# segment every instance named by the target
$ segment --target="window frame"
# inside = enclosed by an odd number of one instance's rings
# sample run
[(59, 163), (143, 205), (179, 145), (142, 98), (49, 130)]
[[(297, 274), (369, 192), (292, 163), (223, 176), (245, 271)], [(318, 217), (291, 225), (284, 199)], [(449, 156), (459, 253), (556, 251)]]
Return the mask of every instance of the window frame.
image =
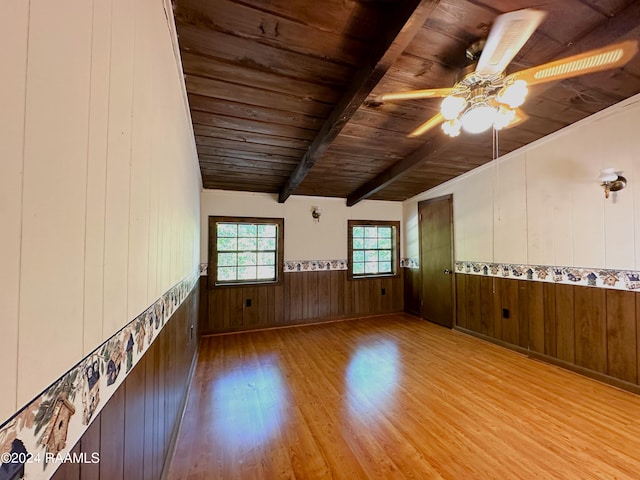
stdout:
[[(348, 220), (348, 269), (347, 271), (349, 280), (357, 280), (364, 279), (398, 277), (400, 274), (400, 221), (361, 220)], [(359, 226), (368, 226), (383, 227), (388, 226), (393, 227), (392, 242), (392, 257), (391, 261), (392, 267), (392, 273), (360, 274), (353, 274), (353, 268), (354, 264), (353, 259), (353, 228)]]
[[(208, 233), (208, 280), (209, 288), (222, 288), (252, 286), (269, 285), (274, 286), (283, 285), (284, 281), (284, 218), (252, 217), (224, 216), (209, 216)], [(256, 225), (273, 224), (277, 225), (276, 248), (276, 280), (240, 280), (219, 282), (217, 276), (218, 272), (217, 225), (219, 223), (254, 224)]]

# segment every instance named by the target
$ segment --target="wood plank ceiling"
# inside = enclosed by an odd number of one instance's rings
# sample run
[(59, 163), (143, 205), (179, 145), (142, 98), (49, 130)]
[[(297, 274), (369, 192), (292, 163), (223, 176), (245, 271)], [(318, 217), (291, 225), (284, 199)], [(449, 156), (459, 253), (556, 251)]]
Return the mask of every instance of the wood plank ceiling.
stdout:
[[(461, 69), (467, 65), (464, 50), (476, 40), (486, 36), (497, 14), (532, 6), (546, 11), (548, 16), (507, 68), (507, 73), (592, 49), (620, 40), (640, 38), (640, 2), (632, 0), (568, 0), (539, 3), (522, 0), (322, 0), (175, 0), (175, 16), (204, 188), (275, 193), (282, 202), (291, 194), (345, 197), (350, 205), (366, 198), (401, 201), (444, 182), (493, 159), (492, 132), (448, 138), (437, 128), (416, 139), (405, 135), (438, 111), (438, 99), (389, 102), (375, 108), (364, 100), (388, 91), (453, 86)], [(640, 92), (640, 54), (623, 68), (533, 87), (523, 108), (530, 118), (519, 126), (500, 132), (499, 143), (501, 156)]]

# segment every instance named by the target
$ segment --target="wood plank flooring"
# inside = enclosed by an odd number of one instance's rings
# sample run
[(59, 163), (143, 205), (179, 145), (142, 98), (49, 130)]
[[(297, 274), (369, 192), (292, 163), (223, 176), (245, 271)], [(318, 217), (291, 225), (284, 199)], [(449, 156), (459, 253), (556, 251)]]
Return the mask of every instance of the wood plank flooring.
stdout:
[(202, 338), (198, 362), (168, 479), (440, 479), (637, 479), (640, 471), (640, 397), (457, 332), (401, 314), (310, 326)]

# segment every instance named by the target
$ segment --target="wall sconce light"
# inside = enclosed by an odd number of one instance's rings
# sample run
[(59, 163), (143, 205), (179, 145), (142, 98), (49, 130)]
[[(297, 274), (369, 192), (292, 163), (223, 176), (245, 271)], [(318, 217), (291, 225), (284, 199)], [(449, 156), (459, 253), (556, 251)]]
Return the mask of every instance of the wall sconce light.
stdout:
[(606, 168), (601, 170), (598, 179), (601, 183), (601, 186), (604, 187), (605, 194), (605, 198), (609, 198), (610, 192), (616, 192), (626, 187), (627, 182), (626, 178), (620, 175), (612, 168)]
[(316, 206), (313, 206), (311, 212), (313, 218), (315, 223), (319, 223), (322, 212), (320, 208)]

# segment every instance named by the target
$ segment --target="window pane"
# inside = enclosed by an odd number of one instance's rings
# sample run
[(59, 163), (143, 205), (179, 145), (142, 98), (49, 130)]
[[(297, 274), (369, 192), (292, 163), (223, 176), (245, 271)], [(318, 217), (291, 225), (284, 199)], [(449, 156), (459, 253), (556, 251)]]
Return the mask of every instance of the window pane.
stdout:
[(237, 254), (235, 253), (218, 253), (218, 266), (221, 267), (230, 266), (234, 266), (234, 268), (237, 264)]
[(378, 262), (366, 262), (365, 265), (365, 272), (369, 274), (370, 274), (378, 273)]
[(391, 264), (391, 262), (379, 262), (379, 272), (382, 273), (392, 273)]
[(377, 227), (365, 227), (365, 237), (373, 238), (377, 238)]
[(238, 227), (238, 236), (241, 237), (255, 237), (257, 234), (257, 225), (253, 224), (239, 224)]
[(381, 238), (391, 238), (392, 234), (392, 228), (390, 227), (378, 227), (378, 237)]
[(259, 225), (258, 228), (258, 236), (261, 237), (276, 237), (276, 225)]
[(392, 258), (391, 254), (391, 250), (379, 250), (379, 257), (378, 257), (380, 261), (386, 261), (390, 262)]
[(255, 238), (239, 238), (238, 241), (238, 250), (241, 251), (252, 250), (256, 250), (257, 248), (257, 239)]
[(378, 261), (378, 251), (376, 250), (368, 250), (366, 251), (365, 252), (365, 261), (370, 262)]
[(392, 245), (391, 239), (383, 238), (378, 240), (378, 248), (384, 249), (382, 248), (391, 249)]
[(238, 267), (238, 279), (241, 280), (253, 280), (257, 279), (257, 271), (255, 266), (248, 267), (244, 266), (240, 266), (242, 267)]
[(217, 269), (218, 273), (217, 280), (220, 281), (232, 281), (237, 279), (236, 274), (237, 272), (235, 267), (220, 267)]
[(364, 240), (366, 250), (367, 249), (373, 249), (378, 248), (378, 243), (377, 238), (365, 238), (365, 242)]
[(276, 249), (276, 239), (274, 238), (259, 238), (258, 241), (258, 250), (268, 250), (275, 251)]
[(219, 223), (217, 225), (217, 237), (237, 237), (237, 224)]
[(364, 262), (365, 258), (365, 254), (364, 251), (360, 250), (353, 252), (353, 261), (356, 262)]
[(257, 261), (258, 265), (275, 265), (275, 253), (271, 252), (262, 252), (258, 253), (258, 259)]
[(257, 278), (263, 280), (275, 280), (275, 267), (273, 266), (259, 266), (257, 269), (258, 275), (257, 273)]
[(364, 240), (361, 238), (353, 238), (353, 249), (364, 249)]
[(220, 251), (233, 251), (237, 250), (237, 239), (235, 238), (220, 238), (220, 236), (217, 240), (217, 249)]
[(255, 252), (242, 252), (238, 254), (238, 264), (239, 266), (243, 266), (256, 265), (257, 261), (256, 254)]
[(364, 263), (355, 263), (354, 261), (353, 268), (353, 274), (364, 274)]
[(364, 235), (364, 228), (362, 227), (353, 227), (353, 237), (363, 237)]

